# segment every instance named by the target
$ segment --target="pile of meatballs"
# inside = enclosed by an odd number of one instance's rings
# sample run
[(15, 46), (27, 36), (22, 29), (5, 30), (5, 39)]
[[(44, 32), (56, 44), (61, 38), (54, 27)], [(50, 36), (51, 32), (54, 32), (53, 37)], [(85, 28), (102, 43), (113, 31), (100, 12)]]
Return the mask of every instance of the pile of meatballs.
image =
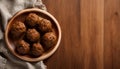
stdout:
[(32, 57), (37, 57), (41, 56), (44, 52), (48, 50), (55, 45), (57, 41), (57, 37), (55, 33), (55, 31), (51, 22), (51, 21), (40, 16), (35, 13), (29, 13), (25, 18), (25, 20), (23, 21), (16, 21), (13, 23), (11, 28), (10, 29), (10, 34), (12, 35), (12, 39), (15, 40), (15, 51), (20, 55), (28, 55)]

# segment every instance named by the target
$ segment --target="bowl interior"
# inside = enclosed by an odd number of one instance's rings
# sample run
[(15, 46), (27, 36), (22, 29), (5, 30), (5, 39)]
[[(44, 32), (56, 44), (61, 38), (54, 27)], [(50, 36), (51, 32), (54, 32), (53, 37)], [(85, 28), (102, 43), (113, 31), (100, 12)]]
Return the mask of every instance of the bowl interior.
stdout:
[[(57, 21), (52, 15), (45, 11), (38, 9), (34, 8), (32, 9), (26, 9), (19, 12), (14, 16), (12, 18), (9, 22), (6, 29), (5, 34), (5, 38), (7, 46), (11, 53), (17, 57), (23, 60), (31, 62), (35, 62), (38, 61), (43, 60), (51, 56), (57, 49), (59, 45), (61, 38), (61, 32), (60, 27)], [(56, 45), (51, 48), (47, 51), (44, 52), (43, 55), (39, 56), (41, 57), (34, 58), (27, 55), (21, 56), (23, 55), (19, 55), (17, 52), (16, 54), (15, 47), (15, 40), (13, 40), (12, 41), (11, 36), (15, 36), (14, 35), (10, 35), (10, 30), (12, 26), (12, 24), (16, 22), (16, 21), (20, 21), (25, 22), (25, 20), (26, 16), (30, 13), (36, 13), (38, 15), (51, 21), (53, 29), (54, 29), (57, 37), (57, 41)]]

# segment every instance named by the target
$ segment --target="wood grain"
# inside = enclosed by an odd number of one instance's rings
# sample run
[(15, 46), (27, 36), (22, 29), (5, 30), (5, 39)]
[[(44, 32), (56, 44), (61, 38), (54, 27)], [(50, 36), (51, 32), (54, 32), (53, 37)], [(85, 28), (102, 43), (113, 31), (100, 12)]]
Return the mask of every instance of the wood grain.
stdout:
[[(51, 57), (50, 57), (46, 63), (48, 67), (48, 69), (71, 69), (75, 68), (77, 69), (82, 68), (83, 64), (82, 63), (83, 59), (81, 58), (82, 50), (80, 43), (80, 1), (78, 0), (69, 0), (69, 2), (66, 0), (55, 0), (49, 1), (51, 0), (45, 0), (44, 3), (45, 3), (47, 7), (49, 12), (54, 15), (59, 22), (61, 26), (62, 30), (62, 38), (60, 46), (56, 53)], [(76, 9), (77, 8), (79, 9)]]
[(120, 69), (120, 41), (120, 31), (119, 33), (120, 25), (119, 21), (120, 19), (120, 0), (43, 0), (44, 4), (47, 6), (48, 12), (49, 12), (56, 17), (60, 24), (62, 29), (62, 40), (60, 46), (53, 56), (52, 55), (49, 59), (45, 60), (45, 64), (47, 65), (48, 69)]
[(81, 46), (83, 46), (83, 49), (82, 47), (84, 54), (84, 69), (103, 69), (103, 37), (104, 21), (104, 0), (81, 0)]
[(104, 61), (105, 67), (105, 69), (120, 69), (120, 0), (105, 0), (105, 7), (104, 12), (105, 10), (105, 14), (104, 18), (105, 16), (105, 20), (104, 25), (105, 25), (104, 29), (105, 27), (104, 31), (105, 29), (104, 34), (105, 35), (104, 42), (105, 40), (104, 45), (104, 57), (105, 61), (104, 59), (105, 63)]

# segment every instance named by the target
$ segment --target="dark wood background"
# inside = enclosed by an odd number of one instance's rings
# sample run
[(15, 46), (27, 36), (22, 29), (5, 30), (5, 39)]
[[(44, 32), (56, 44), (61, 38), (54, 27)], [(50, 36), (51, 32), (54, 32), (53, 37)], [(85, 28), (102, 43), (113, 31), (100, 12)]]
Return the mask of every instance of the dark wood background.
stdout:
[(57, 51), (51, 57), (46, 60), (45, 61), (46, 66), (47, 64), (48, 69), (120, 69), (120, 0), (43, 0), (43, 1), (47, 8), (50, 13), (54, 16), (55, 16), (61, 26), (62, 32), (62, 39), (59, 47)]

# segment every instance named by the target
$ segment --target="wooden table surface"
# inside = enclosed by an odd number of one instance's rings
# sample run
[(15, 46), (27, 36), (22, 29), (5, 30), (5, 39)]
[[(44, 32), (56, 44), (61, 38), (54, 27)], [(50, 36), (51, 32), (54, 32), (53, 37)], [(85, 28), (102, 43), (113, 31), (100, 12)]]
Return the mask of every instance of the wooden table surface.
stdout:
[(54, 16), (55, 16), (61, 26), (62, 32), (62, 39), (59, 47), (57, 51), (51, 57), (46, 60), (45, 61), (46, 66), (47, 64), (48, 69), (120, 69), (120, 0), (43, 0), (43, 1), (47, 8), (50, 13)]

